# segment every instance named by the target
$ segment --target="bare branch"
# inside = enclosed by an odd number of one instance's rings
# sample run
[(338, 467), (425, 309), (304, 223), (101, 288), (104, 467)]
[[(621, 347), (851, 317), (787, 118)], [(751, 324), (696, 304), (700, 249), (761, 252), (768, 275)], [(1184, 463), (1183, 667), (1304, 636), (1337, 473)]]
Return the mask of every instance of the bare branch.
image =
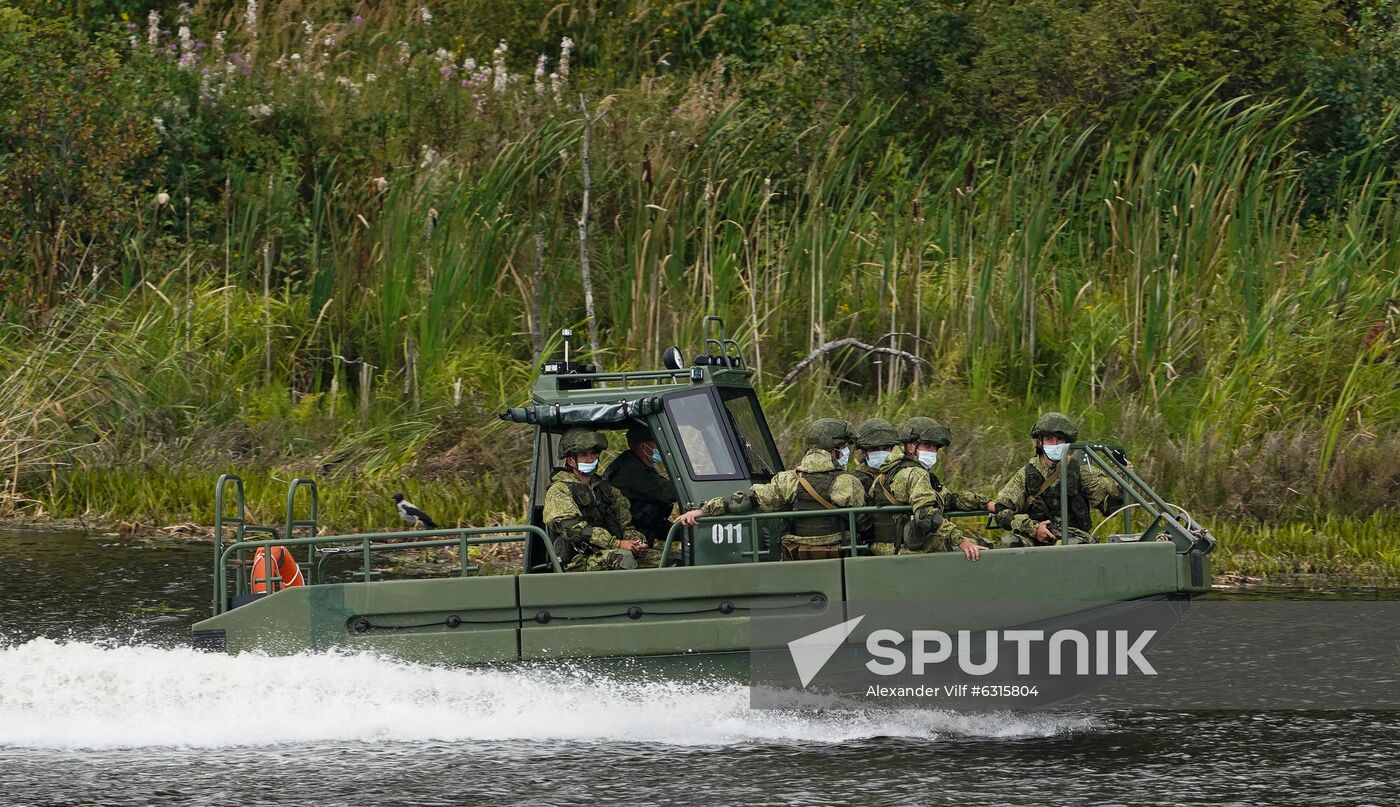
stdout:
[(894, 356), (916, 365), (923, 360), (910, 353), (892, 348), (872, 345), (862, 342), (855, 338), (848, 337), (823, 344), (813, 350), (779, 381), (780, 386), (788, 384), (817, 359), (829, 353), (848, 347), (861, 349), (867, 353), (876, 353)]

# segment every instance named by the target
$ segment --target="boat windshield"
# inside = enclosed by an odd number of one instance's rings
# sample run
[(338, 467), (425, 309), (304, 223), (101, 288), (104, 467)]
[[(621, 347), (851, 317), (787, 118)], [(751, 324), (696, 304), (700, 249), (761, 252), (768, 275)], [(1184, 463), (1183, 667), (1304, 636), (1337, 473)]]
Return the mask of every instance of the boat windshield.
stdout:
[(767, 482), (781, 469), (781, 462), (753, 392), (749, 390), (724, 390), (721, 395), (728, 417), (749, 469), (749, 477), (754, 481)]
[(681, 450), (693, 478), (702, 480), (743, 478), (729, 440), (724, 433), (728, 430), (721, 424), (712, 392), (706, 388), (666, 398), (666, 409), (680, 443)]
[(739, 389), (721, 391), (719, 395), (711, 388), (666, 397), (667, 412), (679, 440), (681, 452), (693, 478), (698, 480), (741, 479), (768, 481), (781, 467), (781, 461), (767, 429), (766, 423), (752, 391)]

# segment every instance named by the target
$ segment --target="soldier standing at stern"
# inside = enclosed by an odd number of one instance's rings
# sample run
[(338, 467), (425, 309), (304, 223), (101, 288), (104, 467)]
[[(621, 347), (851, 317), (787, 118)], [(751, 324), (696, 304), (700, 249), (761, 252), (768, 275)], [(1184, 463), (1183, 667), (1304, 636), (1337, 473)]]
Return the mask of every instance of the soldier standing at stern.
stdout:
[[(986, 508), (993, 513), (999, 525), (1013, 534), (1004, 541), (1009, 546), (1047, 545), (1055, 543), (1066, 533), (1073, 543), (1093, 542), (1089, 532), (1092, 527), (1091, 506), (1106, 514), (1120, 507), (1122, 494), (1118, 484), (1096, 467), (1079, 463), (1060, 463), (1067, 453), (1068, 445), (1078, 439), (1077, 426), (1067, 415), (1049, 411), (1039, 418), (1029, 433), (1035, 443), (1036, 457), (1013, 475)], [(1068, 475), (1069, 525), (1059, 525), (1060, 509), (1059, 488), (1061, 472)]]
[(595, 473), (601, 453), (607, 445), (605, 436), (588, 429), (575, 427), (567, 431), (561, 440), (560, 451), (564, 459), (564, 467), (556, 469), (544, 498), (543, 519), (566, 571), (591, 571), (639, 568), (638, 559), (647, 557), (649, 547), (643, 535), (633, 528), (630, 506), (625, 496)]
[[(814, 511), (864, 506), (864, 493), (858, 478), (843, 470), (848, 462), (855, 437), (848, 423), (834, 418), (824, 418), (811, 422), (803, 432), (804, 455), (794, 470), (778, 472), (768, 484), (757, 484), (726, 497), (716, 497), (680, 515), (679, 522), (692, 527), (701, 516), (782, 511)], [(846, 516), (814, 516), (794, 517), (788, 531), (781, 539), (785, 558), (800, 560), (838, 557), (842, 543), (848, 540)]]

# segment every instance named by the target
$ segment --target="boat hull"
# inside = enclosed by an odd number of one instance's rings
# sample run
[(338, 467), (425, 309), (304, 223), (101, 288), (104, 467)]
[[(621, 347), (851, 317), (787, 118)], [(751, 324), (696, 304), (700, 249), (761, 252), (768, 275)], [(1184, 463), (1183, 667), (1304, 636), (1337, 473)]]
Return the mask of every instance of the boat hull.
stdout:
[(322, 584), (286, 589), (204, 620), (194, 627), (196, 647), (233, 653), (253, 651), (274, 654), (332, 651), (369, 652), (425, 663), (487, 664), (579, 659), (682, 659), (687, 666), (746, 667), (752, 641), (751, 620), (761, 616), (770, 627), (790, 619), (795, 630), (811, 622), (813, 614), (857, 604), (901, 603), (935, 624), (982, 630), (1013, 626), (1015, 609), (990, 608), (995, 604), (1034, 603), (1037, 621), (1064, 616), (1104, 603), (1208, 591), (1209, 557), (1197, 558), (1197, 569), (1166, 541), (1161, 542), (994, 550), (972, 564), (957, 553), (774, 563), (730, 564), (669, 569)]

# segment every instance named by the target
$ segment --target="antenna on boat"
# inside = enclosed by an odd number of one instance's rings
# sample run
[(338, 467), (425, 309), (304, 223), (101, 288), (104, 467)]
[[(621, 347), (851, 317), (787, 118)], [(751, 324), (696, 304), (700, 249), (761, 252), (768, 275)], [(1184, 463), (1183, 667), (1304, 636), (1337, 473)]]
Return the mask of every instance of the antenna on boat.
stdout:
[(568, 328), (564, 328), (561, 332), (564, 344), (564, 361), (566, 368), (570, 360), (571, 346), (573, 331)]

